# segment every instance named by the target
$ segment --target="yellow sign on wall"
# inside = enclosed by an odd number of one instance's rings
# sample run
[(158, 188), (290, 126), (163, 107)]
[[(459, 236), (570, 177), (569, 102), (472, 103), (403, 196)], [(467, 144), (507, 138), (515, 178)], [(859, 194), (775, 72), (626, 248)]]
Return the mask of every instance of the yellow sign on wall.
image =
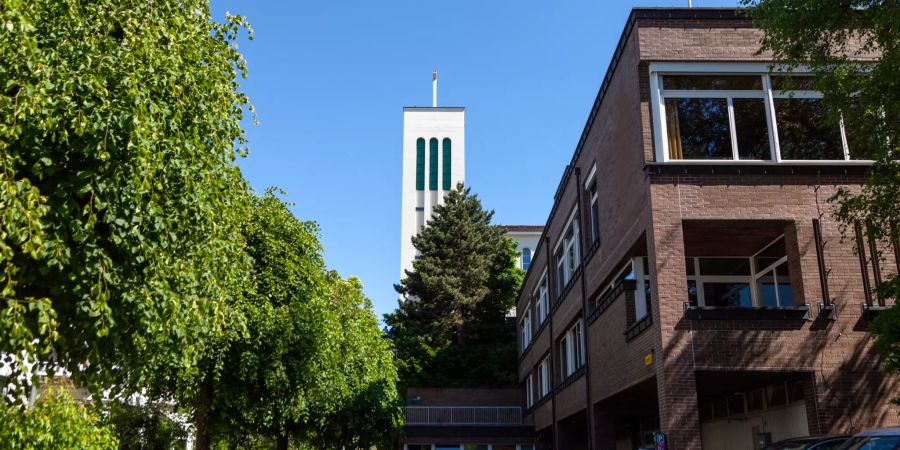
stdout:
[(653, 364), (653, 352), (651, 351), (644, 356), (644, 362), (645, 366), (649, 366)]

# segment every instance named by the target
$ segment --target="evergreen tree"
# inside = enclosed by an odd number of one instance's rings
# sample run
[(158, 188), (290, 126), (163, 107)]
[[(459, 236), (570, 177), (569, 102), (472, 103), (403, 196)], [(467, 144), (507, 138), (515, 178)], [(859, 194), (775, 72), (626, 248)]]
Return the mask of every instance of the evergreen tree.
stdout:
[(443, 204), (435, 207), (433, 217), (412, 241), (419, 254), (405, 278), (395, 288), (405, 298), (394, 313), (384, 316), (395, 343), (401, 382), (404, 386), (496, 386), (509, 385), (515, 382), (515, 331), (507, 324), (506, 313), (513, 307), (524, 274), (516, 265), (515, 243), (506, 236), (503, 228), (490, 224), (494, 212), (484, 210), (479, 199), (460, 183), (456, 188), (447, 194)]

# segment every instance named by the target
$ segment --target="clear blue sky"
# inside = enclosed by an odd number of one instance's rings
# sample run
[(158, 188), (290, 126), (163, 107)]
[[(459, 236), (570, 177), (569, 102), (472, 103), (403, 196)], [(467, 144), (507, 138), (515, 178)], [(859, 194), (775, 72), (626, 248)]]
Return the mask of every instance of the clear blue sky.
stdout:
[[(479, 195), (485, 207), (496, 211), (495, 222), (505, 224), (544, 224), (564, 165), (569, 161), (626, 20), (632, 6), (687, 6), (687, 0), (646, 2), (606, 0), (469, 0), (337, 1), (331, 0), (275, 1), (212, 0), (214, 14), (220, 20), (226, 11), (248, 17), (256, 39), (239, 43), (250, 67), (249, 79), (241, 82), (257, 110), (259, 125), (246, 124), (251, 150), (249, 157), (239, 162), (246, 176), (259, 193), (270, 185), (284, 189), (297, 217), (320, 223), (327, 265), (345, 276), (359, 276), (379, 315), (395, 309), (397, 296), (391, 285), (398, 282), (400, 221), (402, 106), (431, 104), (431, 70), (439, 70), (439, 105), (466, 107), (466, 183)], [(695, 6), (734, 6), (734, 1), (694, 0)]]

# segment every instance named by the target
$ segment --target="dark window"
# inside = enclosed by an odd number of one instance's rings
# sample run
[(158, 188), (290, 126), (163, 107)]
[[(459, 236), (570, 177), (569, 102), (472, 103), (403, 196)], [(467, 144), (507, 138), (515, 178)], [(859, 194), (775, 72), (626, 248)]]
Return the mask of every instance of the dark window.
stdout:
[(700, 274), (706, 276), (715, 276), (750, 275), (749, 258), (699, 258), (699, 266)]
[(669, 144), (669, 158), (674, 159), (733, 159), (727, 104), (727, 100), (723, 98), (667, 98), (665, 102), (668, 138)]
[(663, 89), (670, 90), (762, 90), (762, 78), (758, 75), (669, 75), (663, 76)]
[(748, 307), (752, 306), (750, 287), (750, 283), (730, 282), (703, 282), (703, 293), (706, 306), (737, 306)]
[(442, 185), (444, 190), (452, 190), (451, 179), (451, 140), (448, 138), (444, 138), (442, 144), (443, 144), (443, 148), (442, 175), (443, 179)]
[(774, 98), (778, 136), (782, 160), (839, 160), (844, 159), (842, 142), (839, 125), (830, 121), (827, 109), (821, 99), (809, 98)]
[(811, 75), (774, 75), (771, 77), (772, 83), (772, 89), (777, 91), (800, 90), (815, 90), (814, 84), (815, 78)]
[(418, 138), (416, 145), (416, 190), (424, 190), (425, 186), (425, 138)]
[(433, 137), (430, 141), (429, 168), (430, 166), (429, 175), (429, 190), (438, 190), (438, 140)]
[(523, 260), (522, 265), (522, 269), (527, 271), (530, 266), (531, 262), (532, 254), (531, 249), (526, 247), (527, 248), (523, 248), (523, 254), (522, 258)]
[(740, 159), (763, 160), (771, 159), (766, 113), (763, 99), (753, 99), (733, 98), (732, 102), (735, 124), (738, 153)]

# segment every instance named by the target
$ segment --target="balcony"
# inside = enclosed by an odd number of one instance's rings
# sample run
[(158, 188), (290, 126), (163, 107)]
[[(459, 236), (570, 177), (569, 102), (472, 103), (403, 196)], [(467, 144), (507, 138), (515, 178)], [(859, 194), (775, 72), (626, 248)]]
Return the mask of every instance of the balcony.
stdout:
[(522, 412), (520, 407), (469, 406), (405, 406), (406, 426), (522, 426)]

